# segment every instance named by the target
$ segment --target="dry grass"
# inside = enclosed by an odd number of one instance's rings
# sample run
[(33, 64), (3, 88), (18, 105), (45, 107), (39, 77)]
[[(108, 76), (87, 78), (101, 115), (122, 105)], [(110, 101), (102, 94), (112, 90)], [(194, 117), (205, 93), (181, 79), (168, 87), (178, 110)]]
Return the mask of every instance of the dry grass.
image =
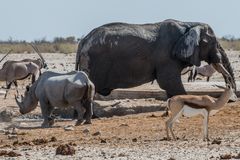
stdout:
[(221, 39), (219, 40), (221, 45), (222, 45), (224, 49), (229, 50), (240, 50), (240, 40), (239, 39), (237, 40), (227, 40)]
[[(76, 53), (77, 49), (77, 43), (54, 43), (46, 42), (48, 43), (43, 43), (35, 44), (35, 45), (39, 50), (40, 52), (45, 53)], [(11, 48), (13, 53), (30, 53), (34, 52), (32, 47), (29, 44), (25, 43), (0, 43), (0, 53), (5, 53), (9, 51)]]

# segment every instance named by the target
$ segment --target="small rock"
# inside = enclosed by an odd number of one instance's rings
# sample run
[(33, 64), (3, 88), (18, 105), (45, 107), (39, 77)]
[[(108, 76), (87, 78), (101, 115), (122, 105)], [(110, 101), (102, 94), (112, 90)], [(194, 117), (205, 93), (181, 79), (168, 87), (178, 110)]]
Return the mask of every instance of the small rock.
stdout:
[(56, 155), (71, 155), (75, 154), (75, 150), (74, 147), (73, 147), (68, 144), (64, 144), (66, 145), (61, 145), (57, 147), (56, 151)]
[(133, 138), (132, 141), (133, 142), (137, 142), (137, 138)]
[(17, 135), (15, 135), (9, 134), (8, 137), (8, 139), (16, 139), (17, 137)]
[(238, 155), (231, 157), (235, 159), (240, 159), (240, 153), (239, 151)]
[(35, 145), (40, 145), (48, 143), (48, 140), (44, 138), (39, 138), (41, 139), (35, 139), (31, 142)]
[(74, 129), (75, 128), (71, 125), (67, 125), (69, 126), (65, 126), (64, 129), (66, 131), (73, 131)]
[(0, 133), (5, 133), (5, 130), (4, 129), (0, 129)]
[(13, 115), (12, 111), (8, 110), (10, 109), (6, 109), (0, 112), (0, 121), (5, 122), (11, 122), (13, 117)]
[(232, 155), (230, 154), (224, 154), (226, 155), (222, 155), (221, 154), (220, 159), (231, 159), (232, 157)]
[(122, 124), (118, 127), (129, 127), (129, 125), (127, 124)]
[(126, 157), (127, 155), (123, 153), (121, 153), (117, 155), (119, 156), (117, 157)]
[(100, 143), (107, 143), (107, 141), (103, 139), (101, 139)]
[(112, 155), (109, 157), (113, 159), (115, 156), (116, 155)]
[(77, 144), (73, 142), (72, 142), (67, 143), (71, 146), (77, 146)]
[(6, 135), (11, 134), (9, 130), (5, 130), (4, 134)]
[(102, 134), (100, 133), (102, 132), (98, 131), (94, 133), (93, 132), (93, 136), (98, 136)]
[(50, 142), (56, 142), (57, 140), (57, 138), (53, 136), (50, 140)]
[(90, 133), (90, 130), (89, 129), (85, 129), (84, 128), (83, 133), (86, 134)]
[(153, 114), (149, 116), (147, 117), (149, 118), (154, 118), (158, 117), (154, 114)]
[(221, 139), (214, 139), (211, 144), (216, 144), (220, 145), (221, 143)]
[(12, 134), (15, 134), (16, 135), (18, 131), (18, 129), (17, 128), (13, 128), (12, 130)]
[(14, 157), (23, 156), (21, 154), (11, 151), (9, 151), (1, 150), (0, 152), (0, 156), (9, 157)]

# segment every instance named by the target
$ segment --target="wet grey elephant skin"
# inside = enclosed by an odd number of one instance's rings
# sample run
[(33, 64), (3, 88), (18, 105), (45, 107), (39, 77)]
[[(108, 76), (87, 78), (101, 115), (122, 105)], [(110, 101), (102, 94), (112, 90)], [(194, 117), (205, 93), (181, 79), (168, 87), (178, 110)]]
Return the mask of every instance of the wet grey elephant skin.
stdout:
[(151, 24), (142, 24), (112, 23), (104, 25), (94, 29), (86, 36), (82, 39), (78, 46), (75, 69), (85, 71), (94, 84), (98, 93), (105, 96), (110, 94), (113, 89), (134, 87), (154, 80), (156, 79), (160, 87), (166, 91), (168, 97), (186, 93), (181, 80), (181, 72), (184, 67), (195, 65), (200, 67), (201, 61), (205, 61), (210, 64), (216, 64), (217, 70), (222, 73), (226, 82), (236, 89), (233, 71), (226, 54), (217, 40), (211, 27), (207, 24), (195, 22), (183, 22), (175, 20), (166, 20), (162, 22)]
[(33, 110), (37, 107), (38, 102), (40, 102), (41, 112), (42, 110), (42, 115), (44, 120), (41, 127), (50, 127), (54, 124), (54, 120), (51, 115), (54, 107), (68, 107), (73, 106), (78, 114), (78, 119), (75, 125), (80, 125), (84, 120), (84, 116), (86, 119), (85, 124), (91, 124), (91, 119), (93, 112), (92, 106), (93, 104), (93, 99), (95, 92), (94, 84), (90, 81), (87, 75), (83, 72), (79, 71), (75, 71), (63, 74), (64, 73), (57, 73), (49, 71), (43, 73), (40, 77), (30, 88), (26, 88), (25, 95), (23, 96), (21, 102), (16, 96), (15, 99), (17, 103), (20, 108), (20, 113), (25, 114)]

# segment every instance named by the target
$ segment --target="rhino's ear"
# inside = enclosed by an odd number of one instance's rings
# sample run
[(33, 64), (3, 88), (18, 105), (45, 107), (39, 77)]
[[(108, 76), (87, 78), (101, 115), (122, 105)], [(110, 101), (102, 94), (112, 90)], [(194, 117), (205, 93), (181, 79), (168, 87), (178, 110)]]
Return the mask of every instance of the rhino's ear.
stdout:
[(182, 61), (189, 63), (193, 65), (199, 66), (200, 65), (200, 61), (199, 52), (200, 52), (199, 47), (200, 38), (201, 30), (201, 26), (197, 26), (192, 28), (181, 37), (179, 39), (176, 43), (173, 49), (173, 53), (172, 51), (173, 56), (181, 60)]

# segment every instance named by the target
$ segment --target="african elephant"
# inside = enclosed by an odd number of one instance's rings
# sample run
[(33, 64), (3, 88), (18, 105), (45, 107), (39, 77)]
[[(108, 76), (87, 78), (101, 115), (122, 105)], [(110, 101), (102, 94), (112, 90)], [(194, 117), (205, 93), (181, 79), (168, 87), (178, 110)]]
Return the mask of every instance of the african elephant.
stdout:
[(186, 93), (181, 80), (181, 72), (184, 67), (195, 65), (200, 66), (202, 60), (214, 66), (218, 72), (222, 73), (226, 82), (236, 89), (235, 81), (233, 71), (227, 56), (225, 52), (217, 40), (211, 27), (207, 24), (196, 22), (183, 22), (175, 20), (166, 20), (162, 22), (151, 24), (140, 24), (114, 23), (106, 24), (95, 29), (82, 39), (78, 46), (75, 69), (84, 71), (88, 73), (96, 88), (96, 92), (106, 96), (114, 89), (119, 88), (125, 88), (134, 87), (152, 81), (156, 79), (160, 87), (166, 91), (168, 97)]

